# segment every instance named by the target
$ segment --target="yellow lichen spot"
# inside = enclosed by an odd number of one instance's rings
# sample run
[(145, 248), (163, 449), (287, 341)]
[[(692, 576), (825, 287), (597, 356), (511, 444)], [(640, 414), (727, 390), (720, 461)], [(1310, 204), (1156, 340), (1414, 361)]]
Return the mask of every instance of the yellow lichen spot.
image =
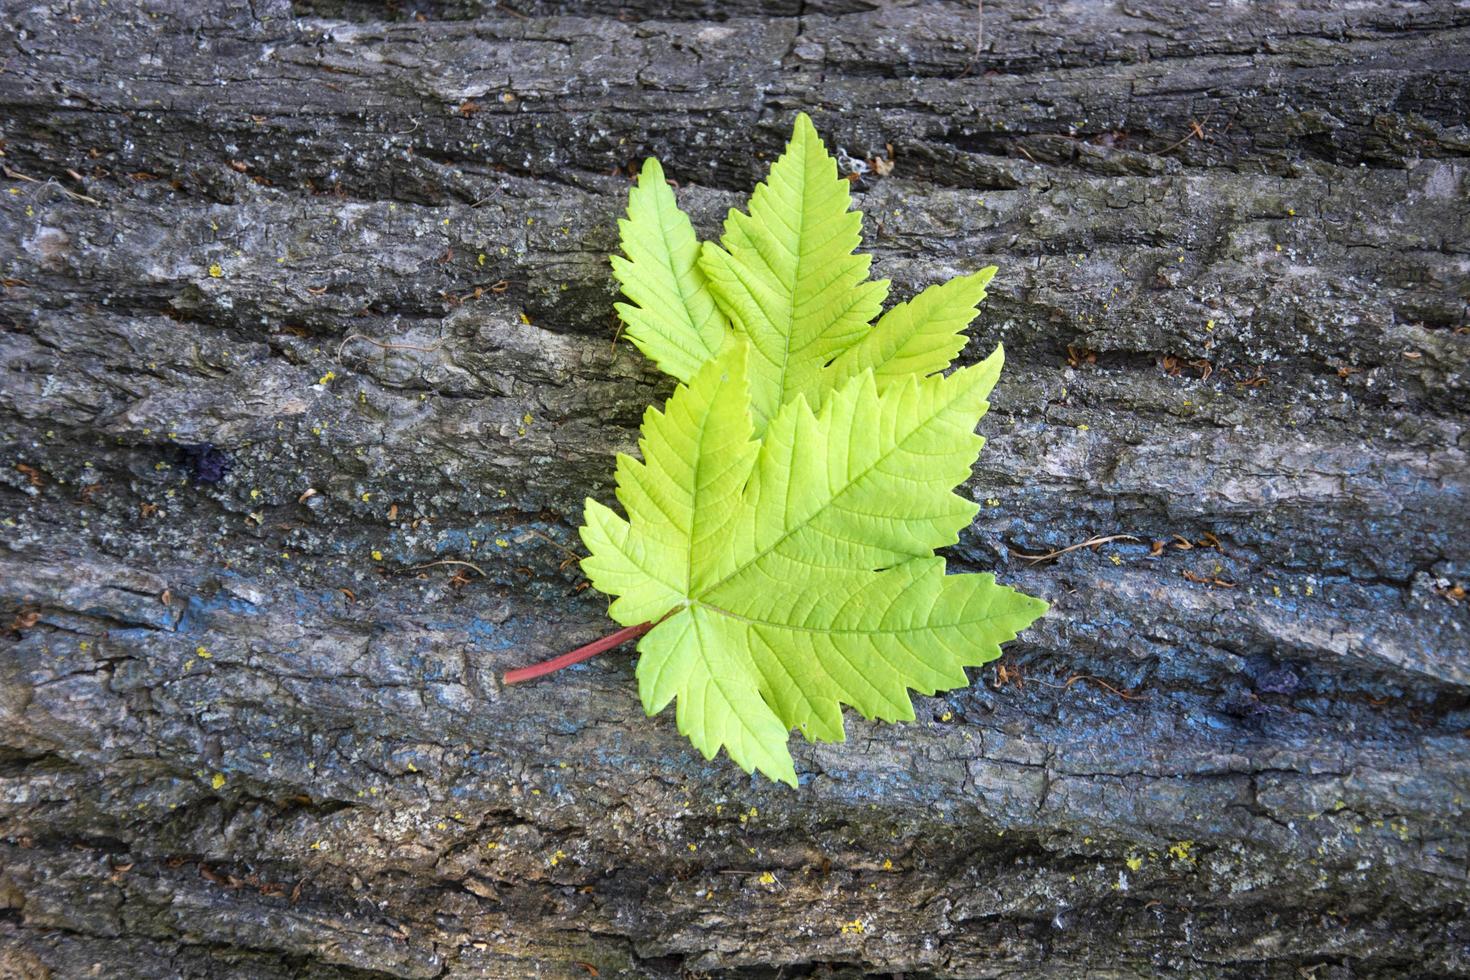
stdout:
[(1215, 328), (1215, 322), (1212, 318), (1206, 321), (1206, 331), (1213, 331)]
[(1190, 840), (1183, 840), (1175, 843), (1170, 846), (1168, 850), (1169, 854), (1177, 860), (1186, 861), (1194, 861), (1191, 855), (1191, 851), (1194, 842)]
[(17, 196), (21, 193), (19, 189), (20, 188), (12, 187), (8, 189), (9, 193), (13, 196)]
[(527, 426), (533, 425), (534, 417), (528, 412), (523, 415), (522, 419), (522, 423)]
[(528, 217), (526, 223), (528, 227), (533, 225), (535, 219), (532, 217)]
[(272, 752), (267, 751), (263, 753), (263, 759), (268, 760), (272, 758)]
[(487, 850), (494, 850), (498, 849), (499, 845), (497, 842), (487, 842), (486, 847)]
[(1314, 587), (1309, 583), (1305, 588), (1305, 595), (1310, 597), (1314, 595)]
[(844, 934), (860, 934), (864, 932), (864, 925), (860, 919), (854, 919), (841, 925), (841, 932)]
[(450, 223), (450, 218), (447, 217), (441, 220), (441, 225), (448, 226)]
[(1076, 427), (1078, 431), (1089, 431), (1089, 425), (1085, 424), (1080, 424)]
[(894, 867), (893, 862), (889, 859), (884, 859), (882, 866), (882, 870), (887, 871), (893, 871)]
[(939, 720), (942, 722), (947, 722), (951, 721), (953, 717), (953, 713), (950, 711), (946, 711), (941, 714)]
[(690, 852), (695, 852), (699, 849), (696, 844), (691, 842), (686, 845)]
[(1288, 216), (1295, 216), (1296, 212), (1294, 208), (1288, 208), (1287, 211)]
[(191, 669), (195, 662), (194, 658), (187, 658), (182, 667), (183, 672), (187, 672)]
[(253, 500), (258, 499), (262, 496), (262, 492), (258, 489), (251, 489), (250, 494), (250, 498)]
[(318, 384), (325, 385), (336, 378), (335, 372), (329, 369), (325, 374), (320, 377)]
[(442, 831), (447, 829), (447, 823), (443, 821), (436, 822), (436, 829)]
[(84, 653), (90, 651), (92, 645), (90, 641), (81, 641), (78, 646), (79, 650)]
[(557, 866), (561, 860), (566, 857), (565, 851), (558, 849), (549, 860), (549, 865), (553, 867)]
[(1277, 252), (1281, 252), (1283, 248), (1281, 244), (1275, 244), (1273, 249)]
[(26, 216), (31, 217), (35, 215), (34, 207), (27, 205), (25, 212)]
[(501, 536), (494, 539), (495, 545), (500, 548), (507, 548), (509, 545), (509, 541)]
[(482, 252), (477, 255), (477, 264), (480, 266), (484, 266), (487, 260), (487, 257), (485, 253)]
[(196, 654), (200, 659), (212, 659), (212, 654), (205, 646), (201, 645), (196, 647)]
[(999, 506), (1001, 502), (999, 498), (993, 497), (989, 497), (985, 502), (988, 507), (995, 507)]
[(1282, 592), (1279, 586), (1275, 586), (1273, 585), (1272, 589), (1274, 596), (1278, 597), (1282, 597)]
[(380, 788), (376, 786), (371, 786), (369, 790), (370, 795), (378, 795), (380, 792)]
[(212, 263), (208, 268), (208, 273), (211, 278), (220, 278), (223, 274), (223, 267), (218, 263)]
[(1120, 556), (1114, 554), (1109, 556), (1110, 560), (1113, 565), (1118, 566), (1122, 564), (1122, 560)]
[(1125, 862), (1130, 871), (1136, 872), (1140, 870), (1144, 863), (1143, 857), (1139, 855), (1131, 855), (1127, 857)]
[(525, 325), (530, 325), (531, 321), (528, 315), (523, 311), (519, 315), (520, 321)]
[(216, 772), (211, 779), (211, 785), (214, 790), (218, 790), (225, 786), (227, 781), (226, 777), (221, 773)]
[(419, 772), (418, 768), (410, 761), (407, 765), (407, 770), (411, 773), (415, 773)]
[(374, 549), (371, 553), (371, 556), (374, 561), (381, 561), (383, 557), (382, 553), (378, 550)]
[(508, 491), (503, 488), (497, 489), (497, 497), (503, 498), (508, 495)]
[(323, 849), (324, 842), (320, 840), (316, 840), (310, 845), (310, 849), (315, 850), (319, 850)]
[(531, 795), (538, 796), (542, 795), (542, 791), (538, 788), (533, 788), (531, 791)]

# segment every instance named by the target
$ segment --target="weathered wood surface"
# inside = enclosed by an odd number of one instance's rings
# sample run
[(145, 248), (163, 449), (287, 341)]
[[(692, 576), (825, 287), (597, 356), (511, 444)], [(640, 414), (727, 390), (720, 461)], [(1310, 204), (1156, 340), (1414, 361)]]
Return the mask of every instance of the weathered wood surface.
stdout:
[[(973, 62), (974, 7), (947, 3), (618, 4), (368, 3), (98, 3), (7, 3), (0, 90), (6, 176), (0, 198), (0, 541), (0, 746), (0, 974), (27, 976), (612, 977), (1191, 973), (1335, 976), (1470, 973), (1465, 798), (1470, 792), (1470, 604), (1470, 432), (1470, 205), (1470, 10), (1460, 3), (987, 3), (984, 59)], [(870, 247), (897, 295), (994, 261), (1002, 269), (966, 357), (1006, 342), (1008, 369), (981, 430), (990, 440), (968, 491), (986, 507), (950, 558), (1052, 600), (1052, 612), (967, 690), (918, 702), (919, 722), (885, 727), (850, 719), (847, 745), (798, 748), (799, 792), (696, 756), (667, 717), (642, 717), (628, 654), (610, 656), (531, 687), (502, 690), (496, 676), (611, 628), (567, 557), (584, 495), (608, 497), (613, 451), (630, 448), (642, 408), (669, 388), (614, 332), (607, 262), (630, 162), (657, 153), (707, 233), (763, 172), (800, 108), (855, 159), (891, 153), (894, 171), (858, 185)], [(1136, 536), (1032, 566), (1017, 558), (1116, 533)]]

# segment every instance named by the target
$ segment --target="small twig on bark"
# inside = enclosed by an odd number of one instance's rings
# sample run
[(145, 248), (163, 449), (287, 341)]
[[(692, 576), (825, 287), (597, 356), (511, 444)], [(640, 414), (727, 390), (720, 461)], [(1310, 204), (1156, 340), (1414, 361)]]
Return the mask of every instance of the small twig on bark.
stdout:
[(1149, 700), (1149, 695), (1137, 695), (1120, 689), (1093, 675), (1073, 674), (1065, 683), (1055, 684), (1031, 678), (1046, 687), (1063, 690), (1067, 690), (1079, 681), (1089, 681), (1114, 694), (1126, 700), (1135, 701)]
[(384, 349), (395, 349), (411, 350), (423, 352), (435, 352), (442, 346), (443, 341), (436, 342), (433, 346), (428, 347), (406, 344), (399, 344), (384, 342), (359, 334), (354, 333), (346, 337), (339, 345), (337, 356), (340, 361), (345, 345), (353, 340), (362, 340)]
[(42, 180), (23, 174), (8, 167), (3, 167), (4, 176), (34, 184), (54, 186), (69, 198), (98, 206), (102, 206), (100, 201), (89, 196), (68, 190), (53, 178)]
[(1011, 554), (1035, 564), (1058, 557), (1069, 552), (1083, 548), (1098, 546), (1112, 541), (1123, 540), (1138, 542), (1138, 538), (1131, 535), (1117, 534), (1108, 536), (1094, 537), (1082, 542), (1040, 555), (1032, 555), (1021, 552), (1013, 548), (1009, 549)]
[(484, 577), (488, 578), (487, 573), (477, 565), (467, 561), (445, 559), (419, 565), (411, 566), (411, 570), (416, 570), (425, 569), (430, 567), (450, 565), (460, 566), (464, 566), (472, 569)]
[(970, 61), (956, 78), (963, 79), (979, 64), (983, 50), (984, 38), (984, 0), (977, 0), (976, 11), (977, 9), (975, 53)]
[(558, 567), (559, 571), (564, 570), (570, 565), (580, 562), (583, 556), (579, 555), (575, 550), (557, 541), (549, 535), (536, 529), (530, 529), (530, 533), (545, 540), (568, 556)]
[(580, 561), (583, 557), (574, 550), (566, 545), (556, 540), (549, 535), (537, 529), (531, 528), (528, 533), (541, 538), (554, 546), (573, 559)]

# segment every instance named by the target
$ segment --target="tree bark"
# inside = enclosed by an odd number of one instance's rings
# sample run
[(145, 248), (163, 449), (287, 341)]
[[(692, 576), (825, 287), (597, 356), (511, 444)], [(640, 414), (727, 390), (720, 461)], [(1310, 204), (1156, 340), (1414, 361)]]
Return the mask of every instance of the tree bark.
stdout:
[[(21, 976), (668, 977), (1103, 975), (1336, 976), (1470, 973), (1466, 907), (1470, 733), (1470, 314), (1470, 10), (1455, 2), (1250, 5), (987, 2), (981, 51), (974, 5), (941, 2), (529, 3), (77, 3), (7, 7), (0, 101), (5, 192), (0, 195), (0, 627), (0, 974)], [(854, 184), (876, 270), (898, 297), (993, 262), (1001, 267), (964, 359), (1006, 343), (1007, 368), (980, 431), (989, 441), (966, 492), (985, 506), (949, 559), (1050, 600), (1053, 609), (965, 689), (916, 701), (917, 722), (885, 726), (849, 716), (846, 744), (793, 744), (802, 786), (795, 792), (698, 756), (665, 715), (643, 717), (629, 652), (609, 654), (531, 685), (503, 687), (498, 676), (613, 630), (575, 563), (583, 498), (609, 500), (614, 452), (634, 450), (640, 417), (671, 385), (616, 335), (608, 260), (633, 164), (657, 154), (707, 238), (775, 158), (798, 109), (867, 173)]]

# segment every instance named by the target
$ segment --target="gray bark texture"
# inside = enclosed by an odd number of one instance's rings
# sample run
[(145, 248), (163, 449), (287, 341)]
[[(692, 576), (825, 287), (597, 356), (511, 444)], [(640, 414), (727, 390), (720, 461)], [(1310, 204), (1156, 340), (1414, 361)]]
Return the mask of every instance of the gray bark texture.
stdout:
[[(0, 46), (0, 630), (0, 975), (27, 977), (933, 977), (1137, 975), (1336, 977), (1470, 974), (1470, 629), (1470, 203), (1470, 8), (1455, 2), (989, 0), (979, 57), (974, 3), (401, 0), (227, 3), (6, 0)], [(698, 756), (665, 715), (643, 716), (628, 650), (513, 689), (499, 676), (613, 629), (574, 561), (583, 497), (610, 500), (614, 452), (634, 450), (640, 414), (672, 388), (616, 331), (609, 262), (633, 164), (658, 155), (706, 238), (764, 173), (802, 109), (850, 159), (889, 162), (855, 182), (868, 247), (896, 297), (993, 262), (1001, 267), (964, 360), (1005, 342), (1009, 363), (980, 432), (990, 440), (965, 492), (985, 506), (948, 559), (1050, 600), (1053, 609), (965, 689), (916, 701), (916, 722), (885, 726), (849, 716), (846, 744), (793, 744), (802, 786), (794, 791)]]

